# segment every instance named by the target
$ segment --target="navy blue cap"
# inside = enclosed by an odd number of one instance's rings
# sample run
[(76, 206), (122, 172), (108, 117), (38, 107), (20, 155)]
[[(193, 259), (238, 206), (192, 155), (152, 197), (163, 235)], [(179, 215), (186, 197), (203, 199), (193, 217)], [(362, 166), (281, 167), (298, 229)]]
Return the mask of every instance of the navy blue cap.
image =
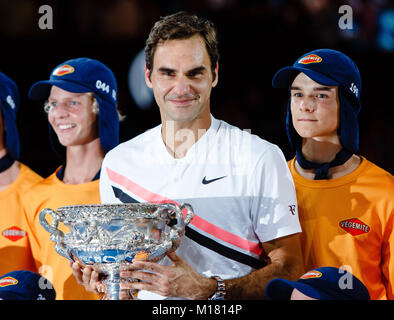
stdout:
[(55, 300), (56, 296), (56, 293), (51, 283), (44, 277), (39, 274), (30, 271), (24, 270), (19, 270), (17, 271), (10, 272), (0, 277), (0, 298), (4, 300)]
[(357, 65), (346, 55), (338, 51), (330, 49), (318, 49), (302, 55), (292, 66), (281, 68), (274, 76), (272, 82), (273, 86), (279, 88), (288, 88), (296, 76), (301, 72), (305, 74), (310, 78), (323, 85), (332, 86), (336, 86), (344, 88), (346, 93), (358, 100), (359, 100), (361, 91), (361, 77)]
[[(75, 93), (93, 92), (99, 106), (99, 133), (101, 144), (105, 152), (107, 152), (119, 144), (119, 117), (117, 111), (117, 84), (116, 79), (113, 73), (108, 67), (98, 60), (87, 58), (76, 58), (64, 62), (55, 67), (52, 71), (49, 80), (40, 81), (32, 85), (28, 94), (32, 100), (48, 99), (52, 85), (56, 86), (64, 90)], [(57, 143), (59, 145), (54, 149), (64, 157), (65, 153), (64, 147), (60, 147), (55, 132), (50, 127), (50, 134), (52, 146)]]
[(0, 72), (0, 105), (4, 121), (5, 127), (5, 145), (7, 149), (7, 153), (15, 160), (19, 160), (20, 152), (20, 143), (16, 120), (17, 113), (19, 106), (19, 91), (17, 86), (15, 82), (3, 73)]
[[(359, 70), (355, 62), (343, 53), (332, 49), (319, 49), (307, 53), (303, 55), (294, 62), (293, 66), (281, 68), (274, 76), (272, 80), (273, 87), (280, 88), (289, 88), (297, 75), (301, 72), (305, 74), (313, 80), (323, 85), (330, 86), (337, 86), (340, 105), (340, 121), (338, 131), (343, 147), (351, 153), (357, 153), (359, 145), (358, 115), (361, 108), (360, 98), (361, 90), (361, 78)], [(291, 146), (296, 150), (300, 149), (302, 139), (296, 132), (292, 124), (289, 99), (287, 109), (286, 130)]]
[(345, 270), (332, 267), (322, 267), (310, 271), (301, 276), (297, 281), (289, 281), (291, 280), (277, 278), (270, 281), (266, 287), (265, 292), (268, 299), (275, 300), (290, 300), (293, 289), (295, 289), (312, 298), (320, 300), (370, 300), (370, 296), (368, 291), (364, 284), (356, 277)]

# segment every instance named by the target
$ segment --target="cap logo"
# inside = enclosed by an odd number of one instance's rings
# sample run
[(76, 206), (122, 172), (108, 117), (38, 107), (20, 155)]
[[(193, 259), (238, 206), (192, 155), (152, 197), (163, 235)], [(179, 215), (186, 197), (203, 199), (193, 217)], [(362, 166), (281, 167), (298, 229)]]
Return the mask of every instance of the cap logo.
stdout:
[(15, 109), (16, 106), (14, 101), (10, 95), (8, 95), (6, 99), (7, 103), (9, 104), (12, 109)]
[(370, 231), (370, 227), (368, 225), (364, 223), (360, 220), (356, 218), (352, 218), (352, 219), (343, 220), (339, 222), (339, 226), (344, 230), (353, 236), (357, 236), (358, 235), (367, 233)]
[(96, 83), (96, 88), (99, 89), (100, 89), (105, 92), (108, 93), (110, 92), (110, 86), (103, 81), (99, 80), (97, 80)]
[(299, 64), (303, 64), (320, 63), (322, 60), (323, 59), (319, 56), (314, 54), (310, 54), (302, 58), (298, 61)]
[(300, 279), (304, 279), (319, 278), (322, 276), (322, 273), (316, 270), (311, 270), (313, 271), (310, 271), (301, 276)]
[(72, 66), (68, 65), (62, 65), (54, 70), (52, 75), (58, 76), (62, 76), (66, 74), (72, 73), (74, 72), (74, 68)]
[(351, 83), (351, 85), (349, 89), (356, 97), (358, 97), (359, 91), (357, 87), (354, 83)]
[(3, 230), (2, 235), (8, 239), (15, 242), (16, 241), (23, 238), (27, 235), (26, 231), (23, 230), (16, 226), (14, 226), (7, 229)]
[(0, 279), (0, 287), (6, 287), (12, 285), (16, 285), (18, 282), (18, 280), (12, 277), (8, 276), (7, 277)]

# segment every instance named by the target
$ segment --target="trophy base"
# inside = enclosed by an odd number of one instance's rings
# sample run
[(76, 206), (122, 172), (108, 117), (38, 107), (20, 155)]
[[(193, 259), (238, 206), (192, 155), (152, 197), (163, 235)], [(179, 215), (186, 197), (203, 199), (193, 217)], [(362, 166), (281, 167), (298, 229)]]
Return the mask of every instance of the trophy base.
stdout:
[(103, 296), (101, 299), (102, 300), (138, 300), (138, 291), (136, 290), (130, 290), (126, 289), (128, 290), (121, 290), (119, 291), (119, 295), (114, 295), (107, 291)]

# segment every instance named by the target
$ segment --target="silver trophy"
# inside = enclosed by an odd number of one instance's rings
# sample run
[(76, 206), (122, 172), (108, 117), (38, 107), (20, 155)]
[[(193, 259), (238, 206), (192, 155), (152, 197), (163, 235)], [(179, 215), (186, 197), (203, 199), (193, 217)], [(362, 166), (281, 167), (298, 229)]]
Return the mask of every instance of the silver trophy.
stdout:
[[(73, 261), (77, 261), (83, 266), (90, 266), (100, 273), (105, 275), (106, 297), (111, 300), (120, 300), (120, 282), (125, 281), (134, 281), (130, 279), (121, 279), (120, 274), (121, 270), (126, 269), (134, 259), (140, 259), (158, 262), (169, 253), (176, 250), (179, 246), (181, 238), (184, 234), (186, 225), (190, 222), (194, 214), (191, 205), (187, 204), (178, 205), (171, 203), (156, 204), (148, 203), (131, 203), (129, 204), (103, 204), (64, 206), (56, 210), (46, 208), (41, 211), (39, 217), (40, 224), (50, 233), (50, 239), (55, 242), (55, 250), (61, 255)], [(53, 216), (50, 225), (47, 220), (47, 215)], [(59, 229), (60, 222), (64, 225)]]

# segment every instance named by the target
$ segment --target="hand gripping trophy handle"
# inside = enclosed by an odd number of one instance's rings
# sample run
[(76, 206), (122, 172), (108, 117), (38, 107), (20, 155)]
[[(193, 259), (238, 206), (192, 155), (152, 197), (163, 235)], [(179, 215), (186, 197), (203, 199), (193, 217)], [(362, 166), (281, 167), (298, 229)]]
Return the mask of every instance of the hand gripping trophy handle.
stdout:
[[(61, 214), (51, 209), (47, 208), (41, 211), (39, 215), (39, 219), (40, 223), (46, 231), (50, 233), (50, 239), (55, 242), (55, 248), (56, 252), (68, 259), (73, 259), (69, 252), (64, 243), (64, 233), (58, 229), (59, 222), (61, 221)], [(49, 224), (46, 218), (48, 214), (52, 216), (53, 220), (52, 221), (52, 225)]]
[[(181, 239), (185, 232), (185, 228), (190, 222), (194, 215), (192, 207), (188, 204), (161, 203), (157, 204), (151, 203), (133, 203), (129, 204), (102, 204), (67, 206), (54, 210), (47, 208), (42, 210), (39, 215), (39, 222), (50, 235), (50, 239), (56, 243), (55, 248), (56, 252), (68, 259), (91, 265), (99, 272), (105, 275), (106, 292), (105, 296), (112, 300), (120, 300), (120, 283), (124, 281), (120, 276), (120, 270), (135, 259), (146, 259), (150, 261), (158, 262), (169, 253), (174, 251), (179, 247)], [(66, 233), (59, 229), (59, 222), (70, 228), (70, 232)], [(47, 214), (53, 218), (50, 224), (47, 219)]]

